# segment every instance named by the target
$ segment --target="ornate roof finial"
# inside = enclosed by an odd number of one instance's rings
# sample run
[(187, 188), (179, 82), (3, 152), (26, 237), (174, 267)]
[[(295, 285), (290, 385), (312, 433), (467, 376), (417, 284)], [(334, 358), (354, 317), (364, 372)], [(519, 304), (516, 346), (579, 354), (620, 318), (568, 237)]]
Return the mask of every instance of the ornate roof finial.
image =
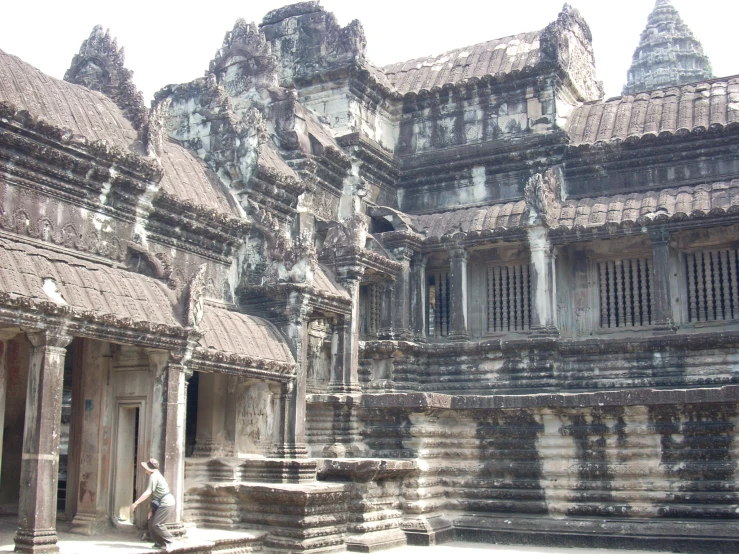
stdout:
[(632, 94), (669, 86), (674, 86), (712, 78), (710, 59), (704, 54), (702, 46), (682, 19), (670, 0), (656, 0), (655, 7), (648, 17), (647, 26), (641, 35), (639, 44), (634, 53), (632, 63), (627, 75), (627, 83), (623, 90), (623, 94)]
[(133, 72), (124, 67), (125, 56), (123, 48), (118, 48), (116, 39), (111, 37), (109, 30), (103, 31), (102, 26), (96, 25), (88, 38), (82, 43), (79, 53), (74, 56), (70, 67), (65, 74), (64, 80), (103, 93), (115, 102), (125, 116), (137, 130), (141, 131), (147, 120), (147, 112), (142, 94), (138, 92), (132, 80)]
[[(278, 63), (272, 54), (271, 46), (268, 42), (255, 23), (248, 23), (241, 18), (236, 21), (233, 29), (226, 34), (221, 47), (216, 53), (215, 57), (210, 63), (209, 72), (215, 75), (220, 83), (231, 66), (236, 65), (240, 66), (239, 72), (249, 80), (263, 80), (276, 84), (277, 80), (276, 68)], [(229, 76), (232, 80), (234, 75)]]

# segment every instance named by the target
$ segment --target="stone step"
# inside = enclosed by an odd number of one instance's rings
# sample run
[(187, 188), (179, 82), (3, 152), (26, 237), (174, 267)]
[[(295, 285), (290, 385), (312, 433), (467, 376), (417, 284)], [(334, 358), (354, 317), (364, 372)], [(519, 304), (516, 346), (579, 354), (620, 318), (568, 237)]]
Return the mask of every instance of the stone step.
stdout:
[(229, 531), (214, 529), (193, 528), (188, 530), (186, 537), (167, 548), (167, 553), (176, 554), (245, 554), (255, 552), (262, 552), (263, 543), (266, 533), (259, 531)]

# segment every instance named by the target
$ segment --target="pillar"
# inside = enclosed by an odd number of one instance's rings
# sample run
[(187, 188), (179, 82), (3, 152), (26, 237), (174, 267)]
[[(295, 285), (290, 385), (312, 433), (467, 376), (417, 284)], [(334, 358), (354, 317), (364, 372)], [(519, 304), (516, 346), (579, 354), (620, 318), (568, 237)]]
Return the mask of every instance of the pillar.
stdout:
[(377, 334), (379, 339), (388, 340), (392, 340), (394, 337), (393, 313), (395, 308), (395, 303), (394, 282), (385, 280), (377, 284), (379, 289), (380, 297), (379, 329)]
[(531, 314), (531, 330), (538, 334), (554, 336), (558, 335), (555, 306), (556, 306), (555, 254), (548, 237), (547, 229), (543, 227), (528, 228), (528, 237), (530, 252), (530, 260)]
[(63, 333), (44, 331), (27, 335), (32, 347), (28, 377), (21, 473), (18, 526), (15, 536), (16, 551), (29, 553), (44, 552), (58, 552), (56, 526), (57, 502), (63, 375), (66, 347), (71, 341), (71, 337)]
[(166, 375), (169, 358), (169, 353), (164, 350), (148, 350), (149, 372), (152, 384), (150, 427), (151, 432), (149, 450), (148, 455), (145, 451), (140, 454), (142, 461), (147, 458), (155, 458), (162, 462), (164, 458), (164, 445), (163, 441), (164, 431), (164, 422), (166, 418), (166, 403), (165, 399), (166, 387)]
[(394, 284), (392, 311), (392, 323), (394, 338), (397, 340), (410, 340), (412, 336), (410, 324), (410, 293), (411, 271), (411, 260), (413, 253), (409, 248), (395, 248), (393, 253), (397, 261), (401, 262), (401, 271)]
[(205, 373), (199, 374), (196, 440), (194, 455), (200, 457), (209, 457), (228, 456), (233, 453), (233, 447), (228, 437), (226, 421), (226, 407), (228, 399), (228, 378), (225, 374)]
[(185, 429), (186, 413), (187, 381), (191, 375), (184, 365), (185, 358), (179, 353), (160, 350), (149, 350), (148, 355), (153, 384), (152, 395), (151, 436), (150, 456), (160, 461), (160, 469), (176, 500), (175, 517), (171, 523), (176, 532), (182, 521), (184, 490)]
[(280, 457), (284, 457), (287, 443), (287, 435), (288, 399), (291, 392), (291, 383), (285, 382), (270, 382), (269, 387), (272, 397), (274, 418), (273, 437), (273, 455)]
[(287, 320), (284, 325), (284, 334), (286, 338), (297, 363), (295, 379), (282, 389), (282, 401), (284, 421), (284, 437), (281, 444), (276, 446), (276, 454), (285, 458), (296, 458), (307, 457), (308, 453), (305, 444), (305, 432), (307, 375), (308, 331), (308, 315), (310, 310), (307, 296), (294, 291), (289, 297), (286, 309)]
[(653, 281), (654, 285), (653, 296), (653, 328), (655, 334), (669, 334), (677, 331), (673, 315), (670, 291), (671, 256), (670, 249), (670, 234), (667, 230), (659, 228), (649, 230), (649, 236), (651, 240), (653, 253)]
[(332, 338), (330, 379), (328, 387), (329, 392), (342, 393), (344, 390), (344, 360), (343, 353), (345, 349), (344, 342), (348, 333), (349, 321), (347, 316), (342, 315), (337, 317), (332, 324)]
[[(105, 430), (106, 395), (110, 356), (108, 343), (87, 339), (75, 343), (75, 361), (80, 363), (73, 373), (73, 389), (75, 428), (74, 437), (70, 436), (70, 453), (69, 466), (77, 465), (77, 479), (68, 481), (75, 489), (71, 494), (76, 497), (76, 508), (72, 522), (71, 531), (92, 536), (108, 527), (108, 473), (104, 468), (110, 465), (104, 463), (103, 457), (109, 446), (104, 443), (108, 440)], [(73, 504), (72, 500), (68, 494), (68, 504)], [(71, 455), (74, 450), (76, 455), (73, 460)]]
[(410, 326), (416, 340), (425, 340), (426, 336), (426, 265), (428, 257), (417, 253), (412, 257), (410, 267), (411, 276), (410, 274), (409, 292)]
[(467, 323), (467, 253), (462, 247), (453, 248), (449, 251), (450, 265), (450, 274), (449, 278), (450, 286), (450, 326), (448, 339), (462, 341), (469, 339)]
[(361, 275), (352, 275), (341, 278), (341, 284), (345, 287), (349, 294), (352, 302), (351, 307), (351, 312), (347, 319), (347, 324), (344, 328), (340, 343), (340, 352), (343, 374), (343, 391), (333, 390), (332, 392), (354, 393), (362, 391), (358, 378), (359, 352), (359, 286)]
[(165, 414), (163, 440), (164, 455), (163, 460), (163, 474), (176, 500), (175, 517), (173, 523), (180, 524), (182, 520), (184, 493), (185, 428), (186, 418), (187, 379), (191, 376), (180, 358), (171, 358), (167, 367), (165, 395), (166, 410)]

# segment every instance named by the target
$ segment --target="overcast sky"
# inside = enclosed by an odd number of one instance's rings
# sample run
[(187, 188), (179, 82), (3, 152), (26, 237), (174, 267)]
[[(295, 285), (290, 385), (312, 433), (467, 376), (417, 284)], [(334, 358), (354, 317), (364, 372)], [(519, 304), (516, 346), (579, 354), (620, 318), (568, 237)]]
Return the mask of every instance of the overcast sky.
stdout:
[[(290, 2), (283, 0), (206, 0), (192, 1), (148, 0), (5, 0), (0, 21), (0, 49), (17, 56), (54, 77), (62, 78), (74, 55), (95, 24), (109, 28), (126, 52), (126, 66), (135, 72), (135, 83), (149, 101), (155, 92), (167, 84), (187, 82), (202, 75), (227, 32), (238, 18), (259, 22), (268, 11)], [(362, 21), (368, 41), (368, 58), (380, 66), (522, 32), (540, 29), (555, 19), (562, 7), (561, 0), (425, 0), (322, 0), (322, 6), (335, 13), (342, 26), (354, 19)], [(620, 94), (634, 49), (655, 0), (571, 0), (572, 5), (582, 13), (592, 30), (598, 75), (604, 82), (607, 97)], [(739, 74), (739, 52), (734, 37), (739, 16), (739, 0), (672, 0), (674, 4), (703, 46), (712, 62), (715, 77)]]

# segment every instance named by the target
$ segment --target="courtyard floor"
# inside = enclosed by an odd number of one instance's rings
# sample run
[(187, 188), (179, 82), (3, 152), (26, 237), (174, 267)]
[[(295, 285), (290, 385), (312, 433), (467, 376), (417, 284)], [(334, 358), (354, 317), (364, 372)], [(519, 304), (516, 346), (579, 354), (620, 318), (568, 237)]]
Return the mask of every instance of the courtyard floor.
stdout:
[[(500, 554), (655, 554), (655, 551), (615, 550), (584, 548), (565, 548), (493, 545), (462, 542), (453, 542), (432, 547), (405, 547), (392, 550), (393, 553), (411, 554), (480, 554), (484, 552), (492, 552)], [(150, 543), (139, 541), (139, 533), (109, 532), (102, 535), (90, 537), (59, 531), (60, 554), (141, 554), (155, 552)], [(0, 553), (13, 552), (14, 546), (13, 539), (17, 519), (13, 517), (0, 517)], [(188, 542), (195, 542), (208, 538), (210, 533), (225, 535), (238, 533), (219, 531), (190, 530)]]

